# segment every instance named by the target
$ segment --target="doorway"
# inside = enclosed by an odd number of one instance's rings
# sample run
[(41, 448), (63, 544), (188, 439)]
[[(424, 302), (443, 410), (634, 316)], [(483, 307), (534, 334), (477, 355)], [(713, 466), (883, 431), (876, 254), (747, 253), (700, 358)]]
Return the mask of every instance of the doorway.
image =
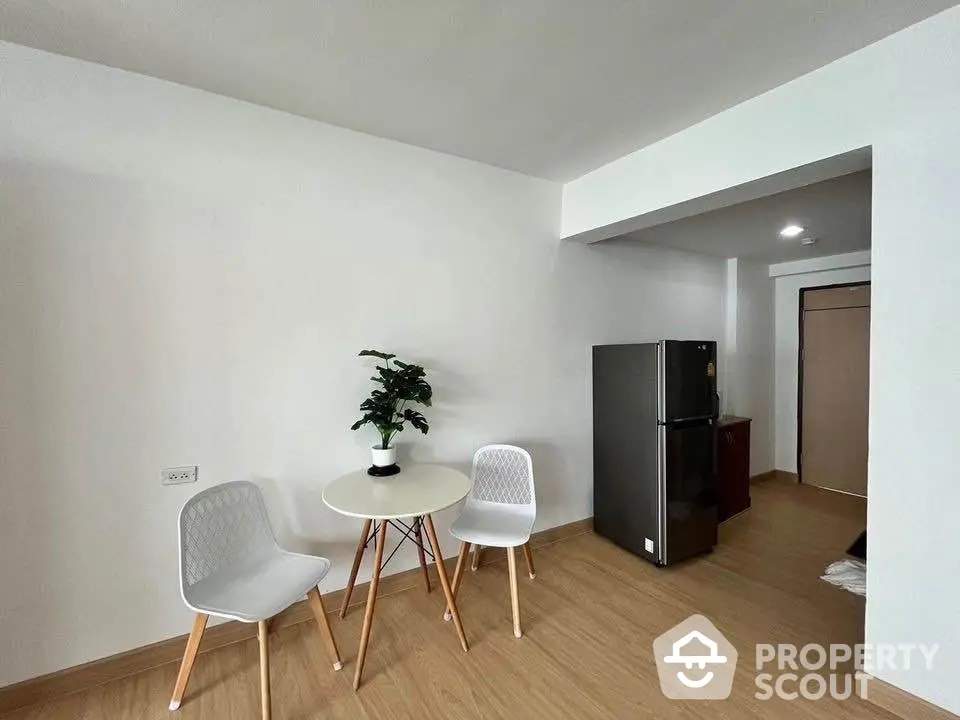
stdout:
[(869, 384), (870, 282), (856, 283), (800, 289), (800, 328), (797, 473), (801, 482), (830, 490), (867, 497), (867, 477)]

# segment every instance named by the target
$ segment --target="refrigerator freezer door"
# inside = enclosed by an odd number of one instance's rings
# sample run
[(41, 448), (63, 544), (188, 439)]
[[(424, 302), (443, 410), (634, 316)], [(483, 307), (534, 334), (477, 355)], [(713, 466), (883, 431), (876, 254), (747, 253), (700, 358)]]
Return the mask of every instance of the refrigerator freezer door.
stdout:
[(702, 422), (660, 427), (664, 451), (663, 477), (665, 501), (662, 511), (665, 534), (662, 563), (671, 564), (712, 549), (717, 543), (717, 507), (715, 461), (715, 435), (713, 423)]
[(667, 423), (692, 419), (714, 417), (718, 414), (717, 401), (717, 344), (712, 341), (675, 341), (667, 340), (661, 342), (663, 361), (663, 405), (659, 421)]

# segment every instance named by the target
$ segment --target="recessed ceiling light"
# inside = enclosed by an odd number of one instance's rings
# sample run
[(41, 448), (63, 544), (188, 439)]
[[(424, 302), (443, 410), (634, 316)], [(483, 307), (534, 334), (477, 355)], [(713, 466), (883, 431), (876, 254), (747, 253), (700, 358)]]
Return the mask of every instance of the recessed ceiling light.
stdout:
[(796, 224), (789, 224), (780, 230), (780, 236), (786, 238), (796, 238), (804, 232), (805, 228)]

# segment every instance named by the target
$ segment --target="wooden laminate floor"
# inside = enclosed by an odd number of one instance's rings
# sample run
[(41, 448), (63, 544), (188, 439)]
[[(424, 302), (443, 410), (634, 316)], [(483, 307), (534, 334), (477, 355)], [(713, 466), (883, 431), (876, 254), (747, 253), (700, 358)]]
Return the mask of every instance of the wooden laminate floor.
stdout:
[[(825, 565), (839, 558), (865, 525), (865, 501), (775, 479), (754, 486), (752, 510), (722, 527), (719, 546), (711, 555), (661, 571), (589, 533), (539, 549), (535, 555), (537, 578), (531, 582), (521, 573), (521, 609), (525, 635), (520, 641), (513, 638), (505, 561), (488, 551), (481, 571), (466, 574), (459, 600), (471, 650), (462, 653), (452, 626), (442, 621), (442, 593), (425, 594), (421, 587), (380, 599), (361, 691), (353, 692), (351, 681), (362, 612), (355, 608), (345, 620), (332, 619), (346, 667), (334, 674), (314, 623), (285, 628), (272, 636), (271, 651), (274, 716), (277, 720), (306, 720), (316, 718), (606, 718), (791, 718), (894, 719), (864, 700), (756, 700), (754, 649), (755, 643), (855, 643), (863, 639), (863, 600), (818, 580)], [(231, 719), (259, 717), (257, 646), (253, 640), (200, 655), (181, 710), (175, 715), (166, 710), (177, 669), (173, 664), (9, 715), (4, 720)], [(718, 702), (678, 702), (662, 697), (651, 647), (653, 639), (695, 612), (707, 615), (739, 650), (740, 656), (731, 699)]]

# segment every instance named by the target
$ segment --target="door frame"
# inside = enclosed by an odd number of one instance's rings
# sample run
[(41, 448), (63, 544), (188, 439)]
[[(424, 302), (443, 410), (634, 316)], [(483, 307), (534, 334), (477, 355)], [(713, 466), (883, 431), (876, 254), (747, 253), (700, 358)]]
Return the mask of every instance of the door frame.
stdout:
[(797, 441), (796, 452), (797, 482), (801, 484), (802, 480), (803, 401), (804, 363), (804, 293), (811, 291), (867, 286), (871, 286), (871, 280), (805, 287), (799, 289), (798, 313), (799, 317), (798, 322), (799, 333), (798, 344), (798, 374), (797, 423)]

